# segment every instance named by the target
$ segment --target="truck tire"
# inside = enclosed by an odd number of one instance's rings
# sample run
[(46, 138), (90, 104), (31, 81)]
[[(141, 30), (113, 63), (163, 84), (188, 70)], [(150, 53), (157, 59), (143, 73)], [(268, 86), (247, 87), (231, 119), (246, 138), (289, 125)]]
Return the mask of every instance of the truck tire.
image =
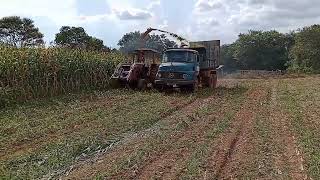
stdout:
[(198, 92), (199, 88), (199, 83), (197, 80), (191, 87), (191, 92), (195, 93)]
[(212, 75), (209, 79), (209, 88), (212, 88), (213, 89), (217, 87), (217, 75)]
[(182, 92), (187, 92), (188, 93), (189, 92), (194, 93), (198, 92), (199, 88), (199, 81), (194, 82), (192, 85), (185, 86), (184, 85), (181, 89)]
[(187, 93), (191, 91), (191, 87), (189, 86), (182, 86), (181, 85), (180, 90), (182, 93)]
[(160, 92), (164, 92), (166, 90), (166, 86), (164, 85), (155, 85), (156, 90)]

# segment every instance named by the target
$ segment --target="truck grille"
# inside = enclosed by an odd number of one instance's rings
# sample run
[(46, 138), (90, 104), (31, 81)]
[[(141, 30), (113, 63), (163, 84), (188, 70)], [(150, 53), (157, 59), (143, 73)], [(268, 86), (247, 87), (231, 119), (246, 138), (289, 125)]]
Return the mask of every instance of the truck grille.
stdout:
[(183, 77), (183, 73), (171, 72), (163, 72), (161, 73), (162, 77), (162, 78), (169, 79), (185, 79)]

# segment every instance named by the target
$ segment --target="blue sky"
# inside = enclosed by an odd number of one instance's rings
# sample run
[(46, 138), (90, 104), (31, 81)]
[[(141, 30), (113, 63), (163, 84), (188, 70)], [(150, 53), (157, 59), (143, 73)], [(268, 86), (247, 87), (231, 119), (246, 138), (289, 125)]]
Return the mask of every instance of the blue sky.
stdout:
[(190, 40), (201, 40), (220, 39), (224, 43), (229, 43), (234, 41), (240, 32), (246, 32), (250, 29), (255, 29), (266, 30), (275, 29), (284, 32), (308, 25), (315, 24), (320, 22), (320, 0), (247, 0), (89, 0), (0, 0), (0, 17), (15, 15), (32, 18), (40, 29), (40, 31), (44, 33), (46, 42), (54, 41), (54, 35), (58, 32), (60, 27), (64, 25), (85, 27), (88, 34), (102, 39), (106, 45), (116, 47), (118, 40), (127, 32), (139, 30), (142, 31), (149, 27), (159, 28), (177, 33), (185, 37)]

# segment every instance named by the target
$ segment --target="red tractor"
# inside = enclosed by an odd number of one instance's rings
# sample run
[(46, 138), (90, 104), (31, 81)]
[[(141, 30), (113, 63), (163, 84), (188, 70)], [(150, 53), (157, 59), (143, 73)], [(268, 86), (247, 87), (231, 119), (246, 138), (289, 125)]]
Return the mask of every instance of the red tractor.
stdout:
[(160, 53), (152, 49), (142, 48), (136, 50), (129, 55), (132, 59), (129, 60), (129, 62), (119, 64), (111, 78), (111, 82), (113, 87), (128, 87), (134, 89), (138, 89), (143, 90), (153, 87), (156, 76), (160, 63)]

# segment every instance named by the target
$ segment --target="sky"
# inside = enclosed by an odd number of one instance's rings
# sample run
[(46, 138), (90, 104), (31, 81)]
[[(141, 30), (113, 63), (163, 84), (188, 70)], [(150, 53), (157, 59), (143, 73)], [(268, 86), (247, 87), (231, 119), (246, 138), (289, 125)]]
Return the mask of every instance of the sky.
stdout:
[(84, 27), (88, 34), (103, 40), (105, 45), (116, 48), (118, 40), (127, 32), (136, 31), (144, 31), (149, 27), (159, 28), (165, 30), (176, 33), (191, 41), (220, 39), (223, 44), (231, 43), (237, 39), (239, 33), (244, 33), (251, 29), (254, 30), (277, 30), (281, 32), (288, 32), (306, 26), (320, 23), (320, 0), (0, 0), (0, 17), (11, 16), (16, 15), (33, 19), (36, 25), (44, 35), (47, 43), (53, 41), (56, 33), (58, 33), (61, 26), (79, 26)]

